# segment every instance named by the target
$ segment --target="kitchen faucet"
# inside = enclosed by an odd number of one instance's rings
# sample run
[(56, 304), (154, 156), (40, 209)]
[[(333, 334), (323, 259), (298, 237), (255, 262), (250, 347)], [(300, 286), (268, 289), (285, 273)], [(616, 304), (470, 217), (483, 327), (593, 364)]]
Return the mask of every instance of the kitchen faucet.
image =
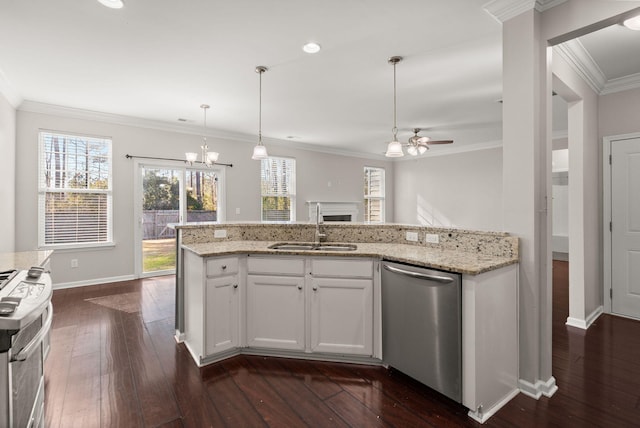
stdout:
[(317, 203), (316, 208), (316, 221), (315, 240), (315, 244), (319, 246), (321, 239), (326, 237), (326, 233), (320, 233), (320, 224), (324, 222), (320, 220), (321, 216), (321, 210), (320, 203)]

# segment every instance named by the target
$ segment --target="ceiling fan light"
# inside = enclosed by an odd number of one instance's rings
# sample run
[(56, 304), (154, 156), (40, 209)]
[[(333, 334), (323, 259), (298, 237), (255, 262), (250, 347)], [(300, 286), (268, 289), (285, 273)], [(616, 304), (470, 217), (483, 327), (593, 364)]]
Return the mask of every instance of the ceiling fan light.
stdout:
[(409, 145), (407, 149), (407, 151), (410, 155), (415, 156), (418, 154), (418, 150), (416, 146), (414, 145)]
[(424, 154), (428, 149), (429, 148), (423, 145), (419, 145), (418, 147), (418, 151), (420, 155)]
[(267, 150), (265, 146), (261, 144), (259, 144), (254, 147), (252, 158), (254, 160), (258, 160), (267, 159), (268, 157)]
[(385, 154), (386, 157), (400, 157), (404, 156), (404, 154), (402, 150), (402, 144), (397, 141), (393, 141), (388, 144), (386, 153)]
[(640, 31), (640, 15), (628, 19), (623, 22), (624, 26), (632, 30), (639, 31)]

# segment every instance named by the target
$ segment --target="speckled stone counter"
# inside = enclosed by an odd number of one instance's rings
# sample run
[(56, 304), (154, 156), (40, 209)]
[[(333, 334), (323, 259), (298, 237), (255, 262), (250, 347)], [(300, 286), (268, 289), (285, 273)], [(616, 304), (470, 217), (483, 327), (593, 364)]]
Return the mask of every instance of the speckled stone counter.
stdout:
[[(351, 251), (297, 250), (277, 250), (267, 248), (276, 242), (308, 242), (314, 239), (316, 224), (302, 223), (281, 224), (259, 223), (225, 223), (223, 224), (192, 224), (175, 226), (181, 233), (182, 247), (201, 256), (212, 256), (248, 253), (259, 254), (302, 255), (319, 255), (341, 257), (378, 257), (386, 260), (409, 263), (414, 265), (474, 275), (503, 267), (518, 262), (518, 238), (502, 232), (485, 232), (391, 224), (378, 225), (357, 223), (326, 223), (321, 226), (322, 232), (327, 235), (323, 242), (355, 243), (358, 249)], [(435, 244), (425, 242), (425, 233), (438, 235), (439, 243)], [(419, 238), (417, 242), (406, 241), (406, 232), (416, 232)], [(214, 232), (223, 228), (228, 235), (224, 238), (214, 238)]]
[(44, 251), (34, 251), (16, 252), (0, 253), (0, 271), (4, 271), (8, 270), (17, 269), (21, 270), (28, 269), (33, 266), (41, 266), (46, 263), (53, 251), (48, 250)]

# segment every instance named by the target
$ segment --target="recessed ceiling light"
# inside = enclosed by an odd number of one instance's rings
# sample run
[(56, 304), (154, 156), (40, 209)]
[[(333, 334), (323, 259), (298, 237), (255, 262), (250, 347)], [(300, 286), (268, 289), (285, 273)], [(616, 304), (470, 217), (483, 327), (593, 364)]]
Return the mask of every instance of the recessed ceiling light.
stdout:
[(320, 51), (321, 50), (321, 46), (317, 43), (313, 42), (310, 42), (303, 45), (303, 51), (307, 53), (316, 53)]
[(107, 7), (114, 9), (119, 9), (123, 7), (124, 5), (123, 0), (98, 0), (101, 4)]
[(640, 15), (628, 19), (623, 22), (623, 25), (632, 30), (640, 31)]

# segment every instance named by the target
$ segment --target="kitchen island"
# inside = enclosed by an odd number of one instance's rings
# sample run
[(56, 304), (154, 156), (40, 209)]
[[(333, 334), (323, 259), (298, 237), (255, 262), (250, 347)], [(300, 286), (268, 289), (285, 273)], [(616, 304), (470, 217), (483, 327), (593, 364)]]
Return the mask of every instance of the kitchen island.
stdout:
[(347, 243), (357, 246), (352, 252), (320, 249), (275, 249), (273, 244), (313, 242), (316, 225), (307, 223), (286, 224), (228, 223), (177, 226), (178, 240), (176, 338), (184, 342), (198, 365), (203, 365), (241, 353), (374, 364), (383, 364), (381, 320), (380, 268), (382, 261), (390, 261), (462, 274), (461, 302), (462, 380), (462, 403), (470, 409), (469, 415), (482, 423), (517, 393), (518, 368), (517, 285), (518, 239), (505, 233), (430, 228), (410, 225), (377, 225), (350, 223), (323, 224), (322, 231), (328, 243)]

